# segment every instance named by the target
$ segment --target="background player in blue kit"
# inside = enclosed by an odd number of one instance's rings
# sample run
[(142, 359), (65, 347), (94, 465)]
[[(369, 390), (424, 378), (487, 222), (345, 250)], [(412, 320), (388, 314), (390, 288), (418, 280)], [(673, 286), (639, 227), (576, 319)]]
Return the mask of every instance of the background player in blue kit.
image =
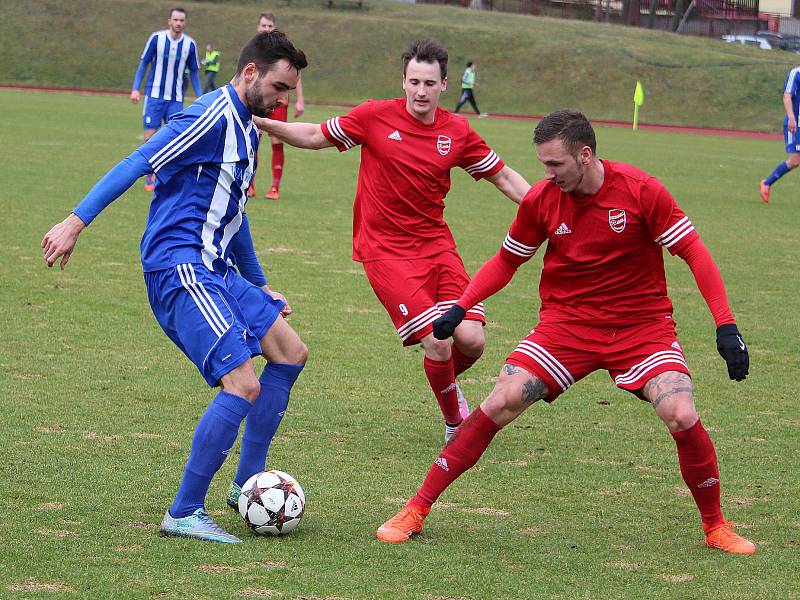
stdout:
[(784, 121), (784, 136), (786, 152), (790, 156), (787, 160), (780, 162), (767, 179), (760, 181), (760, 198), (768, 204), (772, 185), (786, 173), (800, 166), (800, 138), (798, 134), (798, 121), (800, 109), (800, 67), (795, 67), (789, 72), (784, 86), (782, 99), (786, 114)]
[[(270, 293), (255, 254), (245, 210), (259, 137), (251, 116), (265, 116), (287, 101), (307, 60), (280, 31), (256, 35), (243, 47), (235, 76), (229, 84), (202, 97), (170, 121), (149, 140), (105, 175), (65, 220), (51, 228), (42, 241), (45, 262), (51, 267), (60, 257), (62, 270), (66, 265), (82, 230), (105, 208), (145, 173), (154, 172), (158, 180), (141, 244), (141, 256), (148, 295), (153, 312), (165, 333), (193, 362), (210, 386), (222, 386), (195, 429), (189, 457), (178, 494), (161, 522), (161, 534), (233, 543), (242, 541), (220, 529), (205, 511), (204, 503), (209, 484), (235, 442), (241, 422), (246, 418), (240, 459), (232, 490), (236, 490), (249, 476), (264, 469), (268, 447), (288, 404), (289, 394), (307, 359), (307, 347), (279, 313), (286, 310), (282, 296)], [(251, 358), (262, 353), (268, 362), (259, 378)], [(230, 267), (236, 260), (244, 277)]]
[[(143, 112), (144, 140), (147, 141), (161, 125), (183, 109), (184, 92), (183, 77), (185, 70), (189, 70), (192, 84), (196, 97), (201, 96), (201, 86), (199, 74), (200, 66), (197, 45), (194, 39), (182, 32), (186, 23), (187, 13), (182, 7), (171, 8), (168, 23), (168, 29), (154, 32), (147, 41), (136, 72), (130, 97), (132, 103), (137, 104), (140, 99), (139, 89), (149, 66), (149, 73), (145, 87)], [(150, 173), (146, 174), (145, 187), (146, 191), (154, 191), (154, 175)]]

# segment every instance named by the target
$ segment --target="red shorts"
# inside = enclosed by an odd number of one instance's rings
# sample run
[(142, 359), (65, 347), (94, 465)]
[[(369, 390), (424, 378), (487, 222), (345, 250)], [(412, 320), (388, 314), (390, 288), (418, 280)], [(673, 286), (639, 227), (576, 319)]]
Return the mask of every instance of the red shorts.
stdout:
[(544, 400), (551, 402), (576, 382), (596, 370), (606, 369), (617, 387), (636, 393), (653, 377), (667, 371), (677, 371), (691, 376), (680, 344), (676, 336), (675, 322), (669, 317), (626, 327), (611, 328), (569, 323), (540, 323), (517, 347), (507, 358), (506, 362), (523, 368), (541, 379), (547, 386), (550, 393)]
[[(453, 250), (427, 258), (403, 260), (382, 260), (363, 263), (365, 273), (378, 299), (383, 303), (405, 346), (415, 344), (432, 332), (432, 322), (453, 305), (460, 297), (470, 281), (459, 255)], [(485, 324), (484, 304), (480, 303), (467, 311), (465, 320), (474, 320)]]
[(270, 119), (286, 122), (288, 119), (288, 105), (278, 105), (269, 116)]

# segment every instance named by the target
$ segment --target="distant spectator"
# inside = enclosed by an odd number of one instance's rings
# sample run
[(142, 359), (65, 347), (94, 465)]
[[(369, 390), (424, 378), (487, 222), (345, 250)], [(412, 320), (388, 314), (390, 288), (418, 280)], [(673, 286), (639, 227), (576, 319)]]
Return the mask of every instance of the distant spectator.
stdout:
[(220, 52), (211, 44), (207, 44), (205, 56), (202, 64), (205, 69), (205, 76), (206, 80), (203, 92), (204, 94), (216, 90), (215, 77), (219, 71), (220, 63)]
[(461, 79), (462, 89), (462, 93), (459, 101), (454, 111), (455, 113), (459, 112), (461, 108), (465, 103), (469, 102), (473, 109), (481, 118), (488, 116), (486, 113), (481, 113), (478, 108), (474, 95), (473, 89), (477, 85), (476, 80), (476, 67), (475, 63), (470, 61), (467, 65)]

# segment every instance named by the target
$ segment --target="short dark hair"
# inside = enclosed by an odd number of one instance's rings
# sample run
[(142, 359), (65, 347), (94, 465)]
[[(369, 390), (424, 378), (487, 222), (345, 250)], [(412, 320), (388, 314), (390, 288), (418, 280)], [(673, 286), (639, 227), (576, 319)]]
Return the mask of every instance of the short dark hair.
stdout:
[(467, 68), (472, 67), (474, 63), (472, 61), (468, 61), (466, 65)]
[(448, 51), (440, 42), (434, 39), (430, 38), (415, 41), (410, 44), (402, 56), (403, 64), (403, 71), (404, 77), (406, 72), (408, 64), (411, 59), (415, 59), (419, 62), (427, 62), (429, 63), (438, 62), (442, 81), (447, 75)]
[(272, 12), (262, 12), (259, 16), (258, 21), (260, 22), (261, 19), (264, 18), (271, 21), (276, 25), (277, 25), (277, 20), (275, 16)]
[(180, 7), (174, 7), (170, 9), (169, 14), (169, 18), (171, 18), (173, 12), (179, 12), (183, 13), (185, 17), (188, 17), (188, 13), (184, 8)]
[(561, 139), (566, 149), (573, 155), (577, 155), (582, 147), (587, 146), (591, 148), (592, 152), (596, 154), (596, 140), (595, 133), (590, 122), (582, 112), (572, 109), (562, 109), (551, 113), (542, 118), (535, 128), (534, 133), (534, 144), (542, 144), (556, 138)]
[(282, 59), (286, 59), (298, 72), (307, 67), (308, 63), (304, 52), (296, 48), (283, 32), (276, 30), (269, 32), (258, 33), (246, 43), (240, 54), (236, 75), (241, 74), (245, 66), (249, 63), (255, 63), (258, 69), (262, 73), (269, 71), (272, 65)]

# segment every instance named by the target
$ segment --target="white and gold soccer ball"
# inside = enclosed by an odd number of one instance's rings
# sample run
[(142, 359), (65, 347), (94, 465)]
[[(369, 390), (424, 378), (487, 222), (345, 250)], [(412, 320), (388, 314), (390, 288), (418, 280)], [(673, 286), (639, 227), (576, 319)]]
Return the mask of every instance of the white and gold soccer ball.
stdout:
[(247, 524), (255, 533), (263, 535), (283, 535), (292, 531), (298, 526), (305, 510), (305, 494), (299, 483), (289, 474), (275, 469), (258, 473), (249, 478), (242, 487), (238, 502), (239, 513)]

